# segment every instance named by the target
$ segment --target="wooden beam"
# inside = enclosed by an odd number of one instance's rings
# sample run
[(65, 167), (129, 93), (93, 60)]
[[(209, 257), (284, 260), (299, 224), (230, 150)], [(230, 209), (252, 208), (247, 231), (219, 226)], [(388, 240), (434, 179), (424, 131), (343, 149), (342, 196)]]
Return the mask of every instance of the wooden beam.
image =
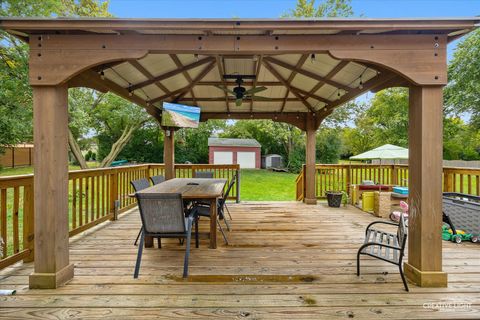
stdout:
[(34, 133), (35, 154), (34, 161), (34, 173), (35, 245), (34, 253), (35, 257), (34, 273), (29, 276), (29, 286), (33, 289), (50, 289), (57, 288), (73, 278), (74, 268), (69, 259), (68, 185), (68, 89), (67, 84), (59, 86), (49, 86), (33, 87)]
[[(196, 101), (201, 102), (218, 102), (225, 101), (225, 97), (196, 97)], [(264, 100), (258, 102), (281, 102), (285, 99), (281, 98), (268, 98), (269, 99), (264, 101)], [(193, 98), (181, 98), (176, 101), (190, 102), (193, 102)], [(298, 102), (303, 100), (296, 98), (289, 98), (288, 97), (287, 101), (291, 102), (293, 101)], [(232, 96), (228, 96), (228, 98), (227, 98), (229, 102), (235, 102), (236, 98)], [(244, 101), (250, 101), (253, 99), (249, 98), (245, 98)]]
[(114, 82), (107, 79), (101, 79), (99, 74), (91, 70), (86, 70), (83, 74), (86, 80), (86, 81), (93, 82), (100, 87), (104, 87), (108, 90), (113, 92), (123, 98), (131, 102), (143, 107), (146, 111), (158, 121), (161, 121), (160, 114), (160, 110), (153, 106), (153, 102), (148, 103), (134, 94), (132, 93), (130, 96), (130, 92), (126, 89), (120, 86)]
[(212, 119), (235, 119), (239, 120), (244, 119), (252, 119), (252, 114), (254, 119), (268, 119), (277, 122), (282, 122), (291, 124), (297, 127), (304, 132), (305, 128), (305, 120), (308, 115), (311, 115), (311, 113), (308, 114), (304, 112), (286, 112), (282, 113), (274, 112), (233, 112), (229, 113), (221, 112), (201, 112), (201, 121), (206, 121)]
[(134, 90), (144, 87), (156, 82), (162, 81), (169, 78), (177, 75), (184, 72), (198, 67), (211, 62), (215, 59), (212, 57), (208, 57), (192, 63), (187, 65), (182, 68), (179, 68), (165, 73), (148, 80), (135, 84), (131, 86), (131, 89)]
[(307, 204), (317, 204), (316, 191), (316, 128), (317, 130), (315, 118), (309, 115), (306, 119), (306, 149), (305, 182), (305, 195), (304, 202)]
[(352, 100), (366, 92), (372, 90), (395, 77), (396, 77), (396, 74), (389, 72), (380, 74), (364, 83), (362, 89), (358, 88), (352, 88), (349, 92), (345, 94), (335, 101), (331, 102), (328, 106), (324, 108), (324, 111), (331, 111), (335, 108), (351, 100)]
[[(184, 67), (177, 55), (173, 54), (169, 54), (170, 58), (174, 61), (175, 65), (180, 69), (183, 69)], [(190, 76), (187, 71), (182, 71), (182, 73), (187, 81), (190, 83), (192, 82), (192, 78)], [(195, 97), (192, 87), (189, 91), (193, 99), (195, 105), (196, 104)]]
[(181, 100), (184, 95), (202, 79), (215, 67), (215, 60), (211, 60), (210, 64), (205, 68), (202, 71), (189, 85), (183, 88), (173, 91), (169, 94), (164, 95), (153, 99), (150, 101), (152, 104), (160, 101), (163, 101), (173, 96), (177, 95), (174, 100)]
[(421, 286), (432, 287), (447, 287), (447, 274), (442, 271), (442, 240), (440, 231), (442, 224), (442, 158), (443, 94), (441, 86), (425, 87), (412, 86), (410, 90), (409, 121), (409, 206), (408, 263), (405, 263), (405, 275), (413, 282)]
[[(308, 57), (308, 54), (303, 54), (298, 61), (295, 67), (296, 69), (300, 69), (304, 64)], [(287, 90), (286, 91), (280, 112), (283, 112), (286, 105), (287, 99), (289, 95), (290, 91), (288, 87), (286, 88)], [(291, 73), (288, 79), (287, 80), (288, 85), (291, 85), (291, 83), (297, 74), (298, 72), (295, 70), (291, 70)]]
[(165, 177), (167, 180), (175, 178), (175, 154), (174, 137), (175, 131), (172, 129), (164, 128), (164, 157), (165, 173)]
[[(225, 73), (225, 68), (224, 64), (220, 55), (216, 55), (215, 57), (216, 59), (216, 63), (220, 79), (221, 80), (220, 85), (221, 85), (226, 88), (227, 88), (227, 85), (225, 80), (223, 76)], [(225, 92), (224, 93), (226, 108), (227, 112), (229, 112), (229, 103), (228, 94), (229, 93)], [(236, 83), (233, 84), (236, 86)]]
[[(332, 79), (336, 74), (338, 74), (347, 64), (348, 66), (349, 61), (343, 60), (342, 60), (326, 75), (323, 77), (328, 80)], [(323, 87), (326, 83), (324, 82), (318, 82), (309, 92), (309, 94), (313, 94)]]
[[(129, 63), (145, 76), (147, 79), (152, 80), (155, 78), (152, 74), (139, 63), (138, 60), (129, 60)], [(155, 82), (155, 85), (164, 92), (168, 94), (169, 93), (170, 93), (169, 89), (164, 86), (160, 81), (156, 81), (158, 82)]]
[(281, 82), (299, 99), (300, 99), (309, 111), (314, 112), (316, 111), (314, 109), (307, 100), (303, 97), (288, 84), (286, 79), (284, 79), (278, 71), (274, 69), (274, 67), (269, 64), (270, 63), (266, 61), (266, 58), (263, 59), (263, 65)]
[[(255, 74), (255, 79), (254, 79), (252, 84), (252, 88), (256, 88), (260, 71), (262, 65), (263, 55), (259, 55), (257, 58), (257, 60), (254, 65), (253, 70), (254, 76)], [(251, 100), (250, 103), (250, 110), (252, 113), (253, 109), (253, 100)]]
[(331, 80), (314, 73), (307, 70), (302, 69), (272, 57), (266, 57), (265, 60), (269, 62), (277, 65), (287, 69), (296, 71), (296, 72), (305, 76), (330, 85), (343, 90), (348, 91), (351, 89), (350, 87)]
[[(226, 86), (237, 86), (236, 82), (232, 81), (227, 81), (223, 82), (217, 81), (201, 81), (196, 85), (199, 86), (211, 86), (224, 85), (224, 82)], [(255, 86), (282, 86), (284, 85), (280, 82), (276, 81), (257, 81)], [(253, 87), (254, 83), (254, 81), (249, 81), (248, 79), (244, 79), (244, 81), (242, 85), (246, 87)]]

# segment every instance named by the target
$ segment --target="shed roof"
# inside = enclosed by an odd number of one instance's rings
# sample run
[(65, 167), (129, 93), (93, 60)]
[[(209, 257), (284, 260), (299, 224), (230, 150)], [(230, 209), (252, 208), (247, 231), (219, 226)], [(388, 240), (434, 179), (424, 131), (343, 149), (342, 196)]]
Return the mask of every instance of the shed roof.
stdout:
[(208, 141), (208, 146), (220, 146), (241, 147), (261, 147), (261, 145), (257, 140), (253, 139), (244, 139), (224, 138), (209, 138)]

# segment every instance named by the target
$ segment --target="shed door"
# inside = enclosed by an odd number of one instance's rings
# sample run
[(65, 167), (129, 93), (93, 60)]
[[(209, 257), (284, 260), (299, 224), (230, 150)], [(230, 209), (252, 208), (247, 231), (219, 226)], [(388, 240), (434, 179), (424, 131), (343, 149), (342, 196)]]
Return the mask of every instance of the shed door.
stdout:
[(214, 154), (214, 164), (233, 164), (233, 152), (227, 151), (229, 152), (223, 151), (215, 151)]
[(255, 152), (237, 152), (237, 164), (239, 164), (241, 168), (256, 168), (255, 163)]

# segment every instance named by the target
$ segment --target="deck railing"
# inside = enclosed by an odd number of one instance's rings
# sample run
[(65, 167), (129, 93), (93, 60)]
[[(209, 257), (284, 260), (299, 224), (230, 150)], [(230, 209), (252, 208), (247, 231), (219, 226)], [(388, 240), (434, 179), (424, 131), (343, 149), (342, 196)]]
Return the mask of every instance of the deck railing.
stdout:
[[(115, 219), (117, 215), (135, 206), (136, 199), (128, 196), (134, 191), (129, 182), (144, 177), (148, 178), (155, 175), (162, 175), (164, 171), (164, 164), (143, 164), (122, 167), (79, 170), (69, 172), (68, 192), (69, 196), (69, 235), (73, 236), (86, 230), (102, 222)], [(0, 236), (4, 239), (4, 244), (0, 262), (0, 270), (21, 260), (25, 262), (33, 261), (34, 237), (34, 209), (33, 174), (16, 176), (0, 177)], [(175, 167), (176, 177), (192, 177), (195, 171), (213, 171), (215, 178), (226, 178), (229, 183), (236, 173), (240, 179), (240, 170), (239, 165), (191, 165), (177, 164)], [(240, 180), (237, 181), (232, 189), (229, 198), (240, 202)]]
[[(372, 180), (376, 183), (400, 186), (408, 186), (408, 165), (383, 165), (361, 164), (316, 164), (316, 194), (317, 198), (321, 199), (326, 197), (326, 192), (330, 190), (338, 190), (348, 192), (351, 184), (359, 184), (364, 180)], [(443, 167), (443, 192), (456, 192), (465, 193), (473, 195), (480, 195), (480, 169), (471, 168)], [(305, 188), (304, 179), (305, 171), (303, 167), (297, 179), (297, 200), (303, 200), (304, 188)]]

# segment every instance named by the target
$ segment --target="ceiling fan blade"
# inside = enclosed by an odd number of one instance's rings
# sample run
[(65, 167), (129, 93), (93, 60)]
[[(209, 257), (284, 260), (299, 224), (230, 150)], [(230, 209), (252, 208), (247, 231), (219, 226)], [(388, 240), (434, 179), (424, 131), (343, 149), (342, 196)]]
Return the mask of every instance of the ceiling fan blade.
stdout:
[(271, 98), (267, 97), (259, 96), (251, 96), (252, 101), (253, 100), (262, 101), (271, 101)]
[(236, 99), (235, 103), (237, 107), (241, 106), (243, 102), (243, 99)]
[(245, 94), (249, 95), (257, 93), (268, 89), (267, 87), (263, 86), (261, 87), (257, 87), (250, 89), (245, 92)]
[(235, 92), (223, 86), (217, 85), (214, 86), (229, 94), (235, 95)]

